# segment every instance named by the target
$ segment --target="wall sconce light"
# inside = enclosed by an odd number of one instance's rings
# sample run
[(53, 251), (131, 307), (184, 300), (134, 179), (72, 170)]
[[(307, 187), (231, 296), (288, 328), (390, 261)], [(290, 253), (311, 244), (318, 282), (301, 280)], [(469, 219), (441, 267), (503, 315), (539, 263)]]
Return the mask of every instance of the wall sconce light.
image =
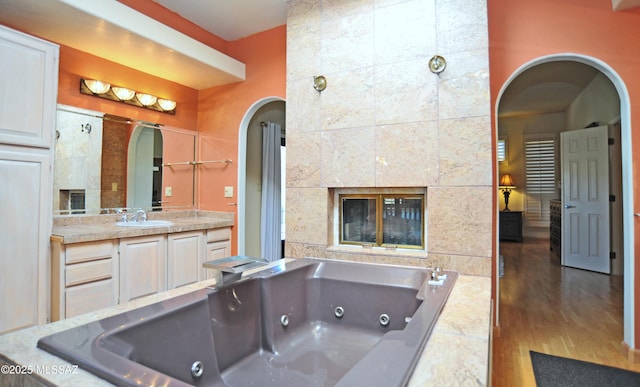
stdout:
[(326, 89), (327, 83), (326, 78), (323, 76), (314, 76), (313, 79), (314, 79), (313, 88), (319, 92), (321, 92)]
[(134, 90), (117, 86), (113, 86), (109, 83), (98, 80), (93, 80), (81, 79), (80, 84), (80, 93), (107, 99), (157, 111), (170, 114), (175, 114), (176, 110), (176, 102), (171, 100), (159, 98), (153, 95), (138, 92)]
[(446, 67), (446, 62), (445, 58), (439, 55), (434, 55), (429, 61), (429, 68), (432, 73), (437, 74), (438, 74), (444, 71)]
[(499, 187), (502, 191), (504, 197), (505, 205), (504, 212), (509, 212), (510, 210), (508, 207), (509, 199), (512, 189), (517, 188), (514, 183), (512, 178), (510, 174), (506, 173), (500, 177)]

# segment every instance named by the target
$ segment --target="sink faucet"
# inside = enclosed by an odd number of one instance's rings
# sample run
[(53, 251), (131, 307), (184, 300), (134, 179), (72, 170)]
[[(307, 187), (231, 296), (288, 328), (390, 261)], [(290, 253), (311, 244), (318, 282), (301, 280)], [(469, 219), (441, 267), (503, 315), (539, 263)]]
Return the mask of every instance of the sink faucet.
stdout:
[(147, 216), (145, 211), (141, 209), (139, 209), (132, 215), (131, 220), (133, 222), (147, 221)]
[(121, 222), (126, 222), (128, 221), (127, 216), (127, 210), (124, 208), (119, 208), (121, 209), (116, 209), (116, 213), (119, 214), (120, 214)]

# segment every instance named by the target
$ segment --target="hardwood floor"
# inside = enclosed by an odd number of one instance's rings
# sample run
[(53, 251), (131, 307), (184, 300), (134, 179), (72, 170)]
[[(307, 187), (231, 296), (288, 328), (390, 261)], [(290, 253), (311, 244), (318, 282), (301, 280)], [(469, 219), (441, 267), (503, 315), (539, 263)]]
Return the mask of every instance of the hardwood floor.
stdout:
[(500, 242), (500, 253), (504, 258), (504, 275), (500, 280), (500, 335), (494, 335), (493, 344), (492, 385), (496, 387), (505, 386), (536, 386), (530, 361), (529, 350), (582, 360), (640, 372), (640, 365), (627, 360), (621, 350), (623, 338), (623, 277), (602, 274), (560, 266), (560, 258), (549, 250), (549, 240), (525, 239), (524, 243)]

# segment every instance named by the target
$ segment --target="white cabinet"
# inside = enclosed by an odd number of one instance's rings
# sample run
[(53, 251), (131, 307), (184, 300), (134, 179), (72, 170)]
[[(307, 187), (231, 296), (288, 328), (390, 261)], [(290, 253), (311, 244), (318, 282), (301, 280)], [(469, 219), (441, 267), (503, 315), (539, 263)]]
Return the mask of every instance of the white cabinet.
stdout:
[(2, 187), (0, 191), (0, 293), (0, 334), (46, 322), (47, 294), (47, 253), (51, 218), (46, 216), (52, 212), (50, 204), (50, 157), (40, 150), (0, 145), (0, 180)]
[(0, 284), (0, 334), (47, 322), (47, 315), (49, 274), (47, 270), (50, 231), (52, 222), (51, 195), (52, 132), (55, 125), (55, 117), (58, 71), (58, 46), (4, 27), (0, 26), (0, 140), (0, 181), (2, 185), (0, 192)]
[[(214, 260), (229, 257), (231, 256), (231, 228), (221, 228), (218, 229), (207, 230), (206, 261)], [(215, 270), (205, 270), (202, 273), (201, 280), (215, 278)]]
[(64, 245), (57, 241), (52, 241), (52, 267), (51, 320), (55, 321), (111, 306), (117, 304), (118, 286), (118, 267), (117, 251), (118, 243), (114, 240), (105, 240), (103, 241), (89, 242)]
[(2, 68), (0, 75), (0, 143), (48, 148), (52, 145), (52, 135), (55, 125), (58, 74), (59, 46), (43, 40), (0, 26), (0, 61)]
[(168, 276), (168, 288), (171, 289), (199, 281), (205, 252), (203, 247), (204, 235), (203, 231), (187, 232), (168, 234), (168, 244), (167, 248), (168, 266), (167, 270)]
[[(68, 318), (167, 290), (190, 284), (213, 277), (214, 272), (203, 268), (204, 261), (231, 256), (231, 229), (226, 227), (217, 229), (192, 231), (148, 236), (65, 244), (54, 238), (51, 244), (51, 315), (52, 321)], [(0, 177), (2, 171), (0, 162)], [(17, 282), (22, 280), (16, 277)]]
[(121, 239), (120, 241), (119, 284), (119, 302), (124, 303), (134, 299), (158, 293), (162, 291), (166, 290), (166, 262), (165, 245), (166, 235), (155, 235), (151, 236)]

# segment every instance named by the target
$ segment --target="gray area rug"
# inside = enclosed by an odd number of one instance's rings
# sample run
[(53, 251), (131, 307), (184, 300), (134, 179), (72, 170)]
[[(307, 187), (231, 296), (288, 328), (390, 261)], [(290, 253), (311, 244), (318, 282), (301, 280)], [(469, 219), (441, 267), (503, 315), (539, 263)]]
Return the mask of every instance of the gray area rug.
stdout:
[(530, 355), (537, 386), (540, 387), (574, 387), (589, 387), (614, 386), (618, 387), (629, 386), (640, 386), (640, 373), (630, 371), (613, 367), (592, 363), (530, 351)]

